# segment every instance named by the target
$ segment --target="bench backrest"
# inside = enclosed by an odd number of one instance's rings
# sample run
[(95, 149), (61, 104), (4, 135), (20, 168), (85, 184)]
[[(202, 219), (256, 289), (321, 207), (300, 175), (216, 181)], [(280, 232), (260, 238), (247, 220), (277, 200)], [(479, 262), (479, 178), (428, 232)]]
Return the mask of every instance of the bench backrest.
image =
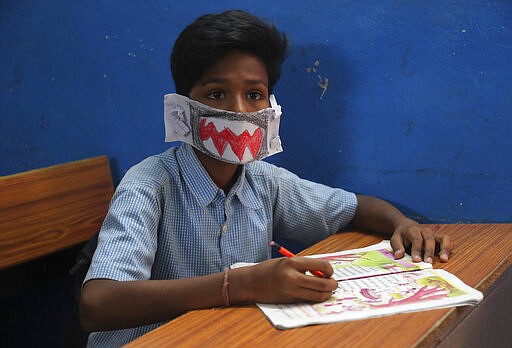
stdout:
[(107, 212), (114, 189), (107, 156), (101, 156), (11, 175), (0, 177), (0, 270), (61, 250), (88, 240), (98, 231)]

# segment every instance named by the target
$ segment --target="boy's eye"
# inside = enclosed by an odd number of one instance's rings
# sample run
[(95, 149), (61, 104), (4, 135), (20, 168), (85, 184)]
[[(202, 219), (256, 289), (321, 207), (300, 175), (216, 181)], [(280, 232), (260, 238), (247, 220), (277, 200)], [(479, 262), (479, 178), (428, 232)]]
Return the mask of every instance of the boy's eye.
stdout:
[(248, 98), (252, 100), (260, 100), (264, 97), (263, 96), (260, 92), (249, 92), (248, 94)]
[(215, 100), (221, 99), (223, 97), (223, 93), (220, 91), (213, 91), (208, 94), (208, 98)]

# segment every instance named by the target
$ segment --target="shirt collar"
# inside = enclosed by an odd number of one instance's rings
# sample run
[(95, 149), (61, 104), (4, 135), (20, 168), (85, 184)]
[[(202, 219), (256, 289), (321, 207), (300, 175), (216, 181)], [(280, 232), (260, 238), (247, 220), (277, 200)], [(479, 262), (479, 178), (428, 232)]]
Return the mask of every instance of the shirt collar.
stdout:
[[(184, 142), (177, 150), (177, 159), (180, 167), (180, 171), (186, 184), (191, 190), (195, 197), (202, 206), (206, 206), (212, 202), (220, 192), (223, 194), (221, 190), (214, 183), (197, 157), (192, 146)], [(228, 197), (236, 195), (241, 203), (247, 207), (253, 209), (259, 209), (263, 207), (262, 203), (257, 197), (251, 186), (246, 178), (247, 172), (245, 166), (242, 166), (240, 174), (237, 180), (228, 194)]]
[(249, 182), (248, 177), (249, 173), (246, 169), (245, 164), (242, 168), (237, 180), (228, 195), (236, 195), (241, 203), (247, 207), (253, 209), (259, 209), (263, 208), (262, 202), (258, 198), (252, 187)]
[(197, 157), (193, 149), (189, 144), (184, 143), (177, 149), (177, 160), (179, 164), (181, 174), (186, 184), (194, 195), (195, 197), (202, 206), (206, 206), (212, 202), (216, 196), (219, 190), (207, 173)]

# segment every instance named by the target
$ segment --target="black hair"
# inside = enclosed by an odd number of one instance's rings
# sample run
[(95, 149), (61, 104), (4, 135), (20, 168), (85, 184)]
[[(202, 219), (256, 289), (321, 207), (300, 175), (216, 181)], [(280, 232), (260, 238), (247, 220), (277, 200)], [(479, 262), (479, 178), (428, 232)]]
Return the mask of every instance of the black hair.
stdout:
[(234, 51), (242, 51), (253, 55), (262, 60), (266, 67), (269, 81), (269, 92), (271, 93), (281, 74), (281, 65), (288, 51), (289, 43), (285, 34), (277, 30), (275, 26), (260, 19), (249, 13), (239, 10), (231, 10), (216, 14), (207, 14), (198, 18), (184, 29), (175, 42), (170, 59), (171, 70), (175, 85), (176, 93), (187, 96), (194, 85), (202, 76), (206, 70), (215, 64), (228, 53)]

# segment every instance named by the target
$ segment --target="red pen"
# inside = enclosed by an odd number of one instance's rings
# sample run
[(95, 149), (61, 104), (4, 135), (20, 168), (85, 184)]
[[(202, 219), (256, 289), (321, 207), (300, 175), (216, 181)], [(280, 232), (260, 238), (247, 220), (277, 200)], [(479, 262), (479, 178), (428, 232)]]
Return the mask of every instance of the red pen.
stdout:
[[(278, 244), (273, 241), (272, 241), (268, 244), (274, 249), (281, 254), (286, 257), (294, 257), (295, 255), (290, 251)], [(312, 271), (309, 272), (316, 276), (322, 278), (324, 278), (324, 274), (320, 271), (316, 270)]]

